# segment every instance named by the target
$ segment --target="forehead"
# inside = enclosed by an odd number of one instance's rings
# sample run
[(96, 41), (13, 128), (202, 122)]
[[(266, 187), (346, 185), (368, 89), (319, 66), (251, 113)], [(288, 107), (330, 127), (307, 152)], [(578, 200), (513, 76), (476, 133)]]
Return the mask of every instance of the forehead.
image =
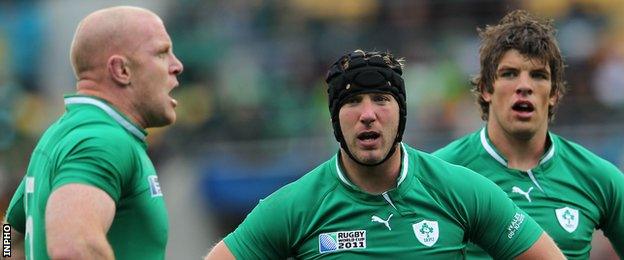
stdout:
[(550, 68), (548, 62), (538, 58), (534, 57), (532, 58), (522, 54), (515, 49), (511, 49), (504, 53), (501, 58), (498, 65), (497, 69), (512, 68), (522, 69), (529, 70), (540, 69), (544, 69), (550, 72)]
[(134, 30), (135, 34), (133, 38), (137, 39), (140, 47), (146, 47), (157, 48), (171, 44), (171, 40), (167, 32), (161, 19), (155, 16), (147, 15), (142, 17), (141, 22), (137, 23), (137, 25)]

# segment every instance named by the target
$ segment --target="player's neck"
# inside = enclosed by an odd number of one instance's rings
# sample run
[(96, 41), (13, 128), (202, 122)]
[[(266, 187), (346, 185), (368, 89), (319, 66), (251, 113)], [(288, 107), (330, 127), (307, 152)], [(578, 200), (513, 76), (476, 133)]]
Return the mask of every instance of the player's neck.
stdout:
[(500, 127), (492, 127), (488, 124), (487, 132), (489, 139), (496, 148), (506, 159), (508, 168), (516, 169), (526, 171), (535, 168), (538, 164), (545, 151), (547, 142), (547, 128), (545, 127), (529, 135), (524, 135), (520, 136), (506, 131)]
[(132, 108), (132, 104), (130, 102), (131, 98), (125, 98), (129, 95), (126, 93), (122, 93), (124, 89), (120, 89), (109, 86), (105, 86), (103, 87), (93, 81), (87, 80), (79, 80), (77, 84), (77, 93), (81, 95), (85, 95), (94, 96), (105, 100), (111, 104), (128, 118), (132, 120), (133, 123), (142, 127), (145, 128), (145, 125), (143, 121), (136, 110)]
[(368, 166), (362, 165), (352, 160), (345, 152), (341, 152), (340, 155), (341, 161), (345, 171), (345, 174), (351, 181), (354, 184), (364, 191), (371, 194), (380, 194), (396, 187), (398, 177), (401, 166), (401, 148), (398, 144), (393, 155), (380, 165), (374, 166)]

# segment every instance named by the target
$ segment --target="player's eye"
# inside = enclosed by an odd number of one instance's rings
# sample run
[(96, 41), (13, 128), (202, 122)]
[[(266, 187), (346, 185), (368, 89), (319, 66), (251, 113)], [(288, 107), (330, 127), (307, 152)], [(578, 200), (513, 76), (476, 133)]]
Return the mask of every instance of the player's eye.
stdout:
[(532, 77), (534, 78), (546, 80), (550, 79), (550, 77), (549, 73), (542, 71), (537, 71), (532, 73)]
[(499, 72), (499, 77), (506, 78), (511, 78), (516, 77), (518, 73), (514, 70), (503, 70)]
[(384, 94), (377, 94), (373, 96), (372, 99), (375, 102), (389, 102), (391, 99), (390, 95)]
[(171, 48), (167, 47), (165, 48), (159, 49), (157, 53), (157, 56), (160, 58), (166, 58), (169, 54), (171, 52)]
[(347, 104), (354, 104), (359, 103), (362, 99), (361, 95), (357, 95), (346, 99), (344, 103)]

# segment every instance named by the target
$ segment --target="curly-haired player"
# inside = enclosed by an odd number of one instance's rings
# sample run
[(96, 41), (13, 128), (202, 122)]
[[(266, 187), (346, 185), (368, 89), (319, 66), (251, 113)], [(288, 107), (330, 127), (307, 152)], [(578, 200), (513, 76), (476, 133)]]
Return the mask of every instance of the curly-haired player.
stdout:
[[(555, 114), (555, 110), (565, 91), (563, 79), (564, 63), (555, 38), (555, 30), (550, 21), (544, 21), (534, 17), (525, 11), (513, 11), (506, 16), (496, 25), (487, 27), (481, 31), (482, 44), (480, 50), (481, 72), (474, 80), (474, 88), (482, 113), (482, 119), (486, 121), (485, 127), (446, 146), (433, 154), (452, 163), (464, 166), (481, 174), (499, 185), (517, 205), (535, 219), (556, 242), (568, 259), (589, 259), (592, 235), (596, 229), (602, 229), (620, 256), (624, 258), (624, 176), (616, 167), (577, 144), (548, 131), (548, 124)], [(468, 256), (487, 258), (486, 252), (472, 245), (468, 251)]]

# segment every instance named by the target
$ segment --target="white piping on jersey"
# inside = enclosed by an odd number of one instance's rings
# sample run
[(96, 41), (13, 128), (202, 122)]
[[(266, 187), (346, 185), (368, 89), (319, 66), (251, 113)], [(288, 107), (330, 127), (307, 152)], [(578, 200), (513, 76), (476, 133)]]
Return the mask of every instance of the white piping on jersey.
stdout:
[(546, 155), (540, 162), (539, 164), (542, 164), (551, 159), (554, 155), (555, 148), (554, 147), (554, 141), (553, 143), (551, 138), (551, 146), (549, 150)]
[(340, 155), (337, 155), (336, 162), (336, 168), (338, 175), (338, 176), (342, 182), (346, 184), (352, 188), (355, 188), (355, 186), (348, 181), (343, 175), (340, 169), (339, 163), (340, 157)]
[(146, 135), (142, 132), (135, 126), (127, 120), (121, 115), (107, 104), (99, 100), (93, 98), (87, 97), (69, 97), (65, 98), (64, 102), (66, 105), (73, 104), (88, 104), (96, 106), (104, 111), (116, 121), (131, 133), (140, 139), (145, 141)]
[(408, 158), (407, 152), (405, 148), (403, 143), (401, 143), (401, 148), (403, 152), (402, 169), (401, 174), (397, 183), (397, 187), (404, 181), (407, 175), (409, 163)]
[[(401, 144), (401, 148), (403, 152), (403, 156), (400, 175), (397, 181), (397, 187), (405, 180), (407, 175), (409, 163), (406, 148), (405, 148), (403, 143), (399, 143)], [(342, 172), (339, 163), (340, 157), (341, 156), (337, 155), (335, 164), (336, 170), (338, 174), (339, 179), (344, 183), (353, 188), (355, 188), (355, 186), (349, 181), (347, 179)]]
[[(487, 141), (486, 134), (486, 129), (487, 128), (483, 127), (480, 133), (480, 139), (483, 147), (493, 158), (504, 166), (508, 168), (508, 165), (506, 160), (501, 157)], [(551, 139), (551, 144), (549, 150), (544, 157), (539, 162), (540, 165), (546, 162), (551, 159), (554, 155), (555, 150), (555, 146)], [(539, 190), (543, 192), (543, 190), (537, 181), (534, 175), (531, 170), (528, 170), (527, 173), (531, 180), (536, 185)], [(549, 138), (552, 138), (550, 136), (549, 134)]]
[(528, 170), (527, 172), (529, 176), (532, 181), (537, 187), (540, 191), (544, 192), (543, 190), (537, 181), (533, 174), (531, 170)]
[(486, 151), (497, 161), (506, 167), (507, 167), (507, 163), (501, 156), (497, 154), (493, 148), (491, 147), (487, 141), (485, 134), (485, 129), (484, 127), (481, 131), (480, 136), (481, 142)]
[(387, 193), (387, 191), (383, 193), (382, 194), (383, 198), (396, 210), (398, 211), (397, 209), (393, 203), (391, 199)]

